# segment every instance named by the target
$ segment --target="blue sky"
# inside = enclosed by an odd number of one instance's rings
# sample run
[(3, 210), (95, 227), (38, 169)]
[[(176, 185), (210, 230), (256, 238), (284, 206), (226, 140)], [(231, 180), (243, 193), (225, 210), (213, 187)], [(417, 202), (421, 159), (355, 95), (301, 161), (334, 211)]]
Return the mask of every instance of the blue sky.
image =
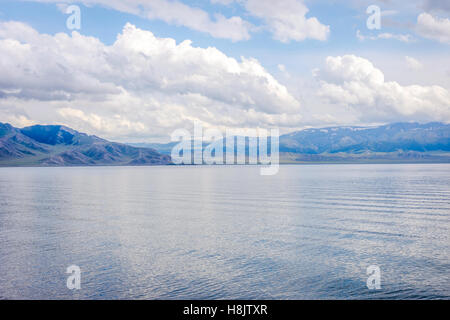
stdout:
[[(222, 128), (279, 127), (282, 132), (306, 127), (348, 124), (368, 125), (397, 121), (450, 121), (450, 26), (448, 1), (427, 0), (401, 1), (285, 0), (281, 1), (253, 0), (201, 0), (194, 1), (152, 0), (18, 1), (0, 0), (0, 57), (4, 62), (5, 73), (0, 82), (0, 121), (20, 126), (35, 123), (63, 123), (81, 130), (119, 140), (145, 141), (163, 139), (175, 128), (186, 127), (195, 119), (207, 126)], [(81, 29), (69, 30), (66, 25), (66, 6), (76, 4), (81, 10)], [(381, 29), (369, 30), (365, 24), (369, 16), (365, 11), (372, 4), (381, 9)], [(172, 39), (176, 42), (168, 47), (164, 39)], [(191, 41), (187, 47), (180, 46), (186, 39)], [(80, 50), (77, 63), (77, 53), (72, 50)]]
[[(169, 37), (181, 41), (189, 38), (198, 46), (203, 47), (214, 46), (231, 56), (238, 58), (242, 55), (266, 59), (275, 63), (279, 60), (278, 55), (293, 56), (301, 52), (310, 52), (324, 54), (336, 52), (374, 50), (403, 51), (413, 50), (423, 52), (436, 52), (449, 47), (437, 42), (423, 38), (412, 44), (406, 44), (396, 40), (360, 42), (355, 35), (358, 29), (366, 35), (375, 35), (381, 33), (413, 34), (407, 26), (392, 27), (390, 22), (383, 23), (382, 17), (382, 29), (373, 31), (366, 29), (366, 21), (369, 15), (365, 13), (366, 5), (350, 5), (345, 1), (308, 1), (309, 16), (317, 17), (323, 24), (332, 26), (328, 41), (320, 41), (308, 39), (304, 41), (292, 41), (286, 44), (272, 38), (270, 32), (266, 30), (256, 31), (249, 40), (232, 42), (227, 39), (216, 38), (203, 32), (194, 30), (184, 26), (169, 24), (157, 19), (148, 19), (119, 11), (100, 5), (92, 5), (88, 7), (75, 1), (82, 9), (82, 33), (97, 37), (107, 44), (112, 44), (126, 23), (130, 22), (140, 28), (149, 30), (159, 37)], [(24, 21), (40, 32), (52, 34), (59, 32), (70, 33), (65, 23), (68, 16), (52, 2), (16, 1), (1, 0), (1, 19), (5, 21), (11, 20)], [(193, 7), (200, 8), (212, 16), (216, 13), (221, 13), (227, 16), (240, 16), (257, 25), (259, 20), (249, 15), (240, 4), (229, 5), (213, 4), (207, 0), (201, 1), (183, 1)], [(382, 11), (397, 11), (394, 15), (385, 17), (391, 21), (395, 15), (395, 20), (405, 25), (415, 23), (418, 15), (422, 12), (420, 5), (415, 12), (404, 10), (393, 4), (371, 1), (379, 6)]]

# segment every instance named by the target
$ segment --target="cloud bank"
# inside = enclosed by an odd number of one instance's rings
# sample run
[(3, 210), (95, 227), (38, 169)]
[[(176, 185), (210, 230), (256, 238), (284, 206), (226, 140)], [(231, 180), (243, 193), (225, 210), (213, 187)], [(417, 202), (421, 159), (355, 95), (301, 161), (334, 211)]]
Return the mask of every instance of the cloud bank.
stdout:
[[(327, 57), (323, 67), (315, 72), (316, 83), (309, 76), (301, 79), (291, 74), (284, 64), (278, 64), (280, 79), (290, 83), (289, 89), (266, 70), (255, 58), (235, 59), (212, 47), (204, 48), (195, 47), (189, 40), (178, 43), (172, 38), (157, 38), (152, 32), (140, 29), (131, 24), (126, 24), (114, 43), (108, 46), (96, 38), (83, 35), (77, 32), (51, 35), (40, 33), (24, 23), (11, 21), (0, 23), (0, 120), (20, 127), (34, 123), (64, 124), (89, 133), (120, 141), (142, 141), (167, 137), (174, 129), (191, 127), (194, 119), (202, 122), (205, 127), (230, 128), (263, 128), (278, 127), (286, 132), (307, 125), (350, 124), (365, 124), (400, 121), (439, 121), (450, 122), (450, 92), (443, 87), (430, 85), (403, 85), (395, 81), (386, 81), (383, 72), (366, 59), (353, 55)], [(417, 59), (403, 56), (400, 63), (412, 70), (427, 70)]]
[(299, 120), (300, 103), (269, 73), (254, 59), (243, 58), (239, 61), (226, 55), (215, 48), (197, 48), (188, 40), (177, 44), (173, 38), (157, 38), (153, 33), (127, 24), (112, 45), (106, 45), (96, 38), (73, 32), (71, 36), (64, 33), (53, 35), (41, 34), (27, 25), (19, 22), (0, 22), (0, 116), (4, 119), (11, 118), (11, 114), (16, 114), (14, 121), (31, 119), (45, 123), (60, 122), (110, 137), (127, 135), (144, 136), (154, 133), (166, 133), (172, 128), (182, 127), (193, 119), (198, 119), (208, 125), (237, 127), (266, 126), (276, 123), (289, 124)]

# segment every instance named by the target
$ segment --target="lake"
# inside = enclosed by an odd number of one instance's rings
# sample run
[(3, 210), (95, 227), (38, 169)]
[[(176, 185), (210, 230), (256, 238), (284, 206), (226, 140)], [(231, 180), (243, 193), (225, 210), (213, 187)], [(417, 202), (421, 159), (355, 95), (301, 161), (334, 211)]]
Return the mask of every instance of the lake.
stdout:
[[(0, 168), (0, 298), (7, 299), (425, 299), (450, 298), (450, 164), (373, 164), (343, 165), (281, 165), (278, 175), (261, 177), (258, 166), (79, 167), (51, 168)], [(68, 290), (66, 269), (73, 264), (81, 268), (81, 290)], [(367, 268), (374, 265), (380, 268), (380, 289), (367, 289)]]

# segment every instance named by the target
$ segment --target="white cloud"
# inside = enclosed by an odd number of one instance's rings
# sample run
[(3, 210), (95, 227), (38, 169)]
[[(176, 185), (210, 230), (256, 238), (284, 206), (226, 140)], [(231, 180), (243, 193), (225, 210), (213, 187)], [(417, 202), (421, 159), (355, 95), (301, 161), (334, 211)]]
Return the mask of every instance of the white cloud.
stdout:
[(413, 40), (412, 36), (408, 34), (397, 34), (385, 33), (381, 33), (375, 36), (366, 36), (361, 33), (360, 30), (357, 30), (356, 36), (360, 41), (369, 40), (378, 40), (382, 39), (389, 40), (396, 40), (407, 43), (412, 42)]
[(418, 16), (417, 21), (416, 29), (417, 33), (423, 37), (434, 40), (444, 43), (450, 44), (450, 19), (446, 18), (433, 17), (433, 16), (427, 13), (423, 13)]
[(265, 27), (273, 34), (273, 38), (285, 43), (292, 41), (302, 41), (306, 39), (313, 39), (323, 41), (327, 40), (330, 32), (330, 27), (319, 22), (316, 17), (306, 17), (309, 11), (303, 0), (284, 0), (280, 1), (266, 0), (210, 0), (214, 4), (230, 5), (235, 2), (243, 5), (249, 15), (259, 18), (264, 22), (263, 26), (255, 26), (238, 16), (228, 18), (219, 13), (214, 14), (213, 19), (207, 11), (187, 5), (181, 1), (173, 0), (135, 0), (131, 1), (111, 0), (28, 0), (28, 1), (61, 3), (82, 3), (88, 6), (99, 5), (123, 12), (141, 16), (150, 19), (158, 19), (170, 24), (184, 26), (193, 30), (207, 33), (216, 38), (223, 38), (238, 41), (250, 39), (251, 33)]
[(346, 107), (350, 107), (357, 114), (359, 119), (364, 122), (409, 120), (424, 121), (450, 121), (450, 92), (439, 86), (423, 86), (417, 85), (403, 86), (394, 81), (385, 81), (383, 72), (375, 67), (369, 60), (352, 55), (328, 57), (323, 69), (316, 71), (316, 75), (322, 84), (318, 94), (332, 103)]
[(423, 66), (417, 59), (407, 56), (405, 56), (405, 61), (407, 66), (410, 70), (414, 70), (415, 71), (419, 70), (423, 68)]
[(301, 41), (306, 39), (327, 40), (330, 30), (329, 26), (321, 24), (318, 19), (314, 17), (307, 18), (306, 15), (309, 10), (302, 0), (285, 0), (281, 1), (263, 0), (246, 0), (245, 7), (250, 14), (256, 17), (263, 19), (272, 33), (275, 39), (286, 43), (292, 40)]
[(241, 128), (274, 125), (292, 125), (300, 120), (299, 110), (300, 104), (287, 90), (254, 59), (243, 58), (239, 61), (227, 56), (216, 48), (195, 48), (189, 40), (179, 43), (170, 38), (157, 38), (152, 33), (127, 24), (113, 45), (106, 45), (96, 38), (84, 36), (74, 31), (71, 36), (61, 32), (53, 36), (39, 33), (27, 25), (17, 22), (0, 23), (0, 117), (5, 118), (14, 105), (18, 115), (40, 123), (62, 122), (67, 125), (100, 135), (122, 139), (133, 136), (145, 137), (151, 134), (168, 134), (172, 130), (198, 119), (206, 125), (237, 127)]
[(134, 0), (130, 1), (114, 0), (27, 0), (38, 2), (55, 3), (59, 6), (69, 3), (81, 3), (87, 6), (99, 5), (119, 11), (137, 15), (149, 19), (161, 20), (169, 24), (183, 26), (196, 31), (207, 33), (214, 37), (228, 39), (235, 41), (248, 40), (250, 37), (250, 32), (253, 27), (250, 23), (237, 16), (228, 18), (218, 13), (211, 17), (209, 13), (201, 9), (187, 5), (180, 1), (174, 0)]
[[(237, 3), (242, 4), (250, 16), (256, 17), (264, 21), (264, 28), (268, 29), (273, 34), (273, 38), (282, 42), (287, 43), (291, 41), (302, 41), (306, 39), (313, 39), (323, 41), (327, 40), (330, 32), (330, 27), (319, 22), (316, 17), (306, 17), (309, 11), (303, 0), (283, 0), (279, 1), (267, 0), (209, 0), (214, 4), (229, 5), (233, 3)], [(395, 12), (386, 12), (386, 14), (395, 14)]]

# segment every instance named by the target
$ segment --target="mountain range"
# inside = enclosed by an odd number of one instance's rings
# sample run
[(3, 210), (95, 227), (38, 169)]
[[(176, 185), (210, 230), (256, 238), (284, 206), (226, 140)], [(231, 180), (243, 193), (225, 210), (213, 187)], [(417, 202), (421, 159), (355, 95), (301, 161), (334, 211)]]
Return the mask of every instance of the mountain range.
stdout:
[[(281, 163), (338, 162), (450, 162), (450, 125), (436, 122), (427, 124), (411, 123), (397, 123), (373, 127), (334, 127), (302, 130), (280, 136), (280, 159)], [(113, 142), (91, 135), (85, 134), (61, 125), (37, 125), (18, 129), (8, 124), (0, 123), (0, 166), (84, 166), (107, 165), (162, 165), (171, 164), (170, 153), (176, 142), (164, 144), (152, 143), (126, 144)]]
[(36, 125), (19, 129), (8, 124), (0, 123), (0, 166), (84, 166), (107, 165), (161, 165), (170, 164), (170, 156), (163, 155), (151, 148), (138, 148), (126, 144), (111, 142), (95, 136), (85, 134), (64, 126), (56, 125)]
[(285, 162), (322, 161), (350, 161), (369, 162), (373, 161), (380, 162), (386, 161), (439, 162), (450, 162), (450, 125), (436, 122), (423, 124), (415, 123), (396, 123), (373, 127), (335, 127), (316, 129), (307, 129), (280, 136), (280, 151), (281, 157)]
[[(450, 162), (450, 125), (437, 122), (423, 124), (415, 123), (396, 123), (373, 127), (349, 126), (333, 127), (301, 130), (280, 136), (280, 161), (285, 163), (318, 162)], [(134, 146), (154, 148), (163, 154), (170, 155), (172, 148), (178, 142), (172, 142), (167, 144), (155, 143), (145, 143), (133, 144)]]

